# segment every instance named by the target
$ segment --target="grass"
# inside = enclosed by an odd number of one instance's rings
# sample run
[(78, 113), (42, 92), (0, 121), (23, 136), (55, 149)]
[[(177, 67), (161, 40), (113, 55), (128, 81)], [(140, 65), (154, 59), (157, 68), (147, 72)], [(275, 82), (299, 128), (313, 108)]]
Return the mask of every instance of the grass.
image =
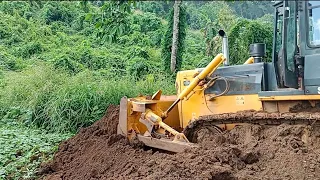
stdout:
[(0, 115), (4, 118), (15, 118), (20, 122), (26, 125), (35, 125), (46, 129), (52, 132), (75, 132), (81, 127), (86, 127), (102, 117), (109, 104), (118, 104), (122, 96), (134, 97), (140, 95), (151, 95), (159, 89), (162, 89), (165, 94), (175, 94), (174, 83), (172, 79), (155, 75), (148, 75), (144, 78), (140, 80), (135, 80), (135, 77), (126, 76), (122, 77), (111, 77), (99, 71), (83, 71), (75, 75), (70, 75), (66, 72), (57, 70), (46, 64), (37, 65), (26, 69), (21, 72), (5, 72), (0, 86)]

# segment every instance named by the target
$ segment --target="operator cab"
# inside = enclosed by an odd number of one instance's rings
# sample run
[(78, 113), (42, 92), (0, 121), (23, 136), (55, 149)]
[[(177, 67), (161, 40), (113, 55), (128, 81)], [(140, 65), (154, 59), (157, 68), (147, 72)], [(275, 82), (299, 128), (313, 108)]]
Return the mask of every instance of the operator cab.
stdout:
[[(320, 92), (320, 67), (320, 1), (279, 1), (274, 4), (275, 8), (275, 17), (273, 49), (272, 60), (273, 58), (274, 73), (276, 74), (277, 90), (292, 88), (302, 91), (301, 94), (319, 94)], [(272, 80), (267, 83), (272, 83)]]

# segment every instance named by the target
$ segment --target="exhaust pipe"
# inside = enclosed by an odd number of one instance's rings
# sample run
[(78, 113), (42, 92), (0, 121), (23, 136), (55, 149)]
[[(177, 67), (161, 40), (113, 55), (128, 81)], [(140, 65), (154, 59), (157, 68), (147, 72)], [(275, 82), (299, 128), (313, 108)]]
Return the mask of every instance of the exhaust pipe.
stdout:
[(223, 39), (222, 46), (222, 52), (224, 56), (226, 59), (223, 64), (225, 65), (223, 66), (228, 66), (229, 64), (229, 53), (228, 42), (228, 38), (224, 30), (219, 30), (218, 33)]

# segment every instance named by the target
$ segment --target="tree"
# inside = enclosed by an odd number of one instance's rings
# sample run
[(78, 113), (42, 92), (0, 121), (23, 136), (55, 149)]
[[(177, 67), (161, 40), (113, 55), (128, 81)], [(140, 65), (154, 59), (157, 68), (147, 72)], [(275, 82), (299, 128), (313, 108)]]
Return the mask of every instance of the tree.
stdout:
[(174, 6), (174, 15), (173, 20), (174, 18), (173, 27), (173, 36), (172, 41), (171, 58), (171, 72), (175, 72), (176, 68), (177, 61), (176, 63), (177, 55), (177, 50), (178, 40), (179, 26), (180, 8), (181, 2), (180, 0), (176, 0)]
[(207, 25), (201, 31), (205, 40), (206, 46), (206, 55), (211, 57), (212, 56), (214, 55), (213, 49), (215, 45), (216, 46), (219, 45), (219, 48), (221, 44), (216, 42), (217, 36), (217, 23), (213, 22), (209, 22), (211, 23), (207, 23)]
[[(221, 37), (218, 36), (218, 30), (221, 29), (228, 33), (229, 34), (230, 29), (235, 22), (236, 22), (237, 16), (233, 15), (235, 14), (233, 10), (224, 2), (220, 2), (215, 4), (209, 3), (208, 3), (204, 6), (202, 11), (206, 13), (207, 14), (211, 14), (206, 25), (200, 30), (203, 34), (205, 40), (206, 46), (206, 55), (209, 57), (215, 56), (216, 54), (221, 53), (222, 41)], [(214, 13), (210, 12), (215, 8)]]
[[(184, 50), (184, 42), (186, 35), (186, 12), (185, 7), (180, 4), (179, 8), (179, 23), (177, 23), (178, 27), (177, 35), (176, 40), (177, 41), (176, 48), (175, 52), (176, 62), (174, 71), (180, 70), (182, 62), (182, 57)], [(171, 71), (171, 63), (173, 39), (174, 22), (174, 10), (173, 8), (170, 12), (168, 19), (168, 26), (162, 42), (162, 57), (164, 64), (165, 69), (169, 72)]]
[(90, 21), (94, 23), (97, 30), (97, 36), (101, 38), (103, 40), (101, 41), (115, 42), (117, 41), (119, 37), (130, 33), (130, 22), (129, 18), (132, 12), (131, 9), (131, 5), (135, 3), (131, 1), (109, 1), (111, 2), (106, 2), (101, 6), (100, 11), (101, 11), (99, 15), (94, 14), (90, 13), (86, 16), (86, 20)]
[(257, 20), (239, 19), (235, 25), (231, 29), (229, 34), (230, 62), (232, 64), (242, 64), (249, 56), (249, 48), (250, 44), (257, 43), (266, 43), (266, 61), (270, 62), (272, 55), (272, 44), (273, 40), (272, 36), (273, 30), (272, 22)]

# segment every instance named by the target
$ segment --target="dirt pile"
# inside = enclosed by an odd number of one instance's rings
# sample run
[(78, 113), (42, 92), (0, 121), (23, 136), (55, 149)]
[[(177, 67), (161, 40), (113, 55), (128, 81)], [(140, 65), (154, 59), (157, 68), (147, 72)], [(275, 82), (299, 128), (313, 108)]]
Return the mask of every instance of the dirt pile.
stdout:
[(136, 147), (129, 145), (123, 137), (116, 135), (116, 129), (118, 118), (118, 107), (114, 106), (110, 106), (106, 114), (102, 119), (91, 126), (83, 129), (74, 137), (60, 144), (59, 149), (52, 162), (43, 166), (39, 173), (43, 174), (43, 178), (51, 180), (58, 179), (155, 179), (214, 179), (221, 180), (225, 179), (229, 180), (234, 179), (316, 179), (320, 177), (320, 129), (313, 128), (300, 125), (261, 126), (257, 125), (248, 125), (240, 126), (213, 139), (202, 143), (200, 148), (188, 150), (182, 153), (174, 154), (170, 154), (140, 147)]

